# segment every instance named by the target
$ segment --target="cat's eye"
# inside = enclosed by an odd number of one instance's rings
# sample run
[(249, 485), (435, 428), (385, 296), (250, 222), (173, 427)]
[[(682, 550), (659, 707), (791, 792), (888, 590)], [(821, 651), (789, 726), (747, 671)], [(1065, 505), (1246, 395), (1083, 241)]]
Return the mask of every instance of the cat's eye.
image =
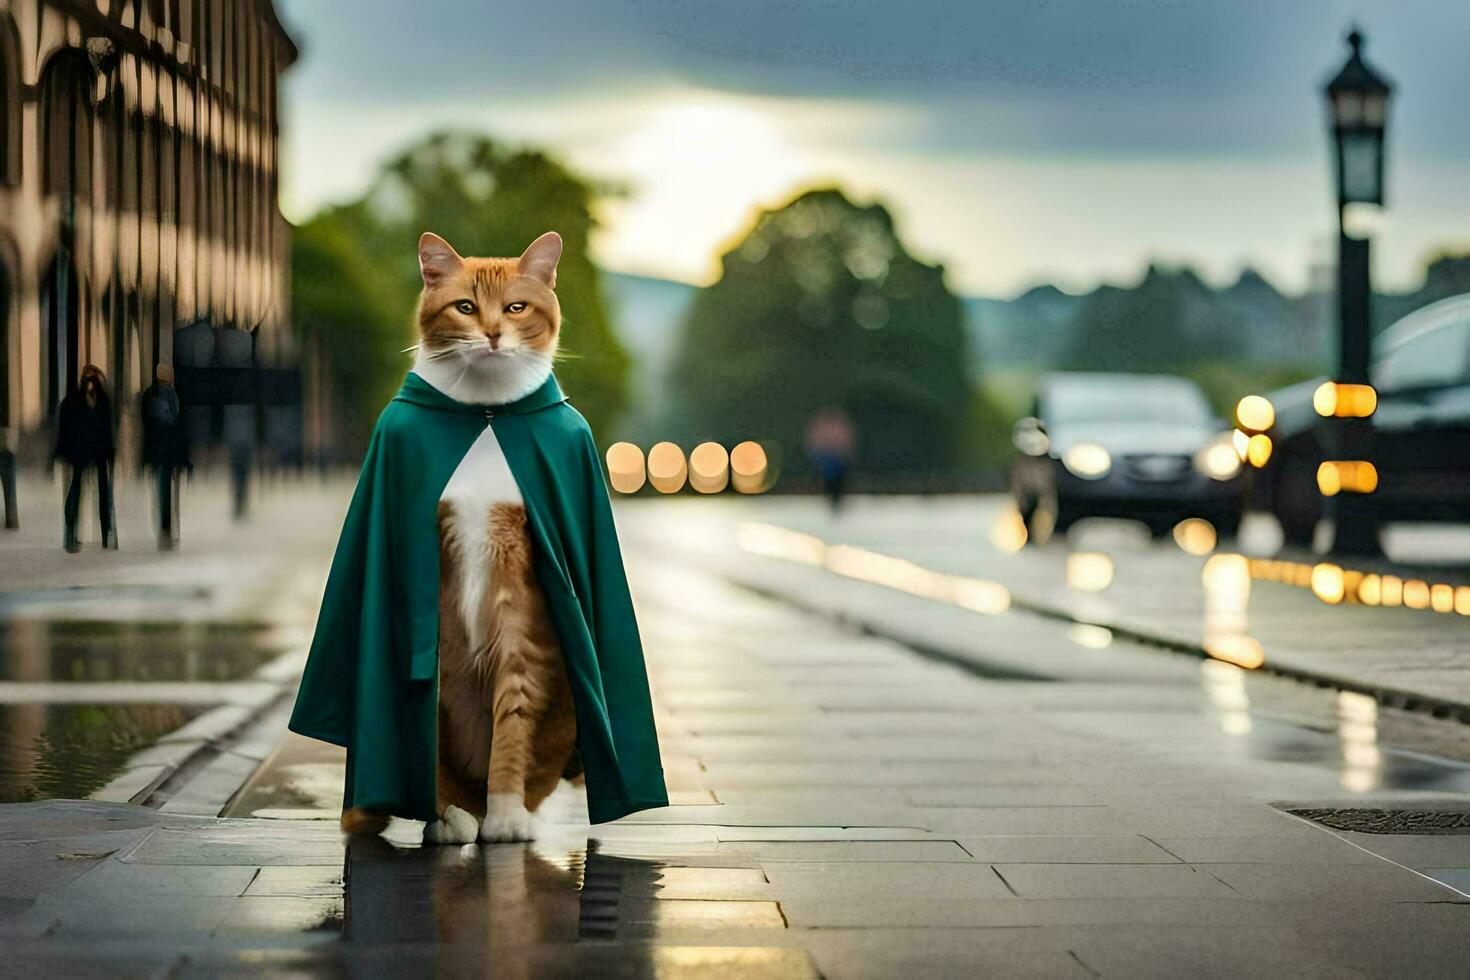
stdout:
[(508, 305), (505, 309), (510, 313), (519, 313), (524, 311), (528, 306), (528, 304), (524, 302), (518, 301)]
[(466, 300), (462, 300), (455, 304), (456, 309), (463, 314), (470, 315), (476, 313), (476, 307), (473, 302)]

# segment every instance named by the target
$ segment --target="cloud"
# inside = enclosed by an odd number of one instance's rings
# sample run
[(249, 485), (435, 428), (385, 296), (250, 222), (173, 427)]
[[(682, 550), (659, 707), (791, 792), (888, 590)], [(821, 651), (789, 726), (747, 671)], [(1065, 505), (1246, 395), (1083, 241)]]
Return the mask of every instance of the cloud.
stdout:
[[(633, 177), (643, 196), (613, 207), (597, 247), (606, 261), (699, 280), (714, 250), (754, 206), (771, 202), (773, 182), (843, 179), (892, 201), (920, 242), (931, 242), (966, 286), (1001, 291), (1050, 274), (1083, 284), (1165, 252), (1196, 256), (1215, 268), (1258, 262), (1282, 282), (1302, 281), (1313, 241), (1329, 226), (1325, 128), (1319, 87), (1345, 54), (1341, 35), (1360, 7), (1345, 0), (907, 0), (723, 0), (548, 0), (518, 8), (467, 0), (359, 0), (352, 4), (277, 0), (304, 53), (287, 80), (287, 212), (298, 217), (329, 200), (361, 192), (381, 156), (431, 127), (482, 127), (499, 136), (546, 144), (599, 177)], [(1395, 211), (1379, 254), (1385, 276), (1405, 278), (1442, 235), (1470, 224), (1470, 186), (1443, 177), (1470, 155), (1470, 128), (1459, 124), (1470, 72), (1461, 41), (1470, 31), (1470, 7), (1447, 0), (1403, 0), (1368, 11), (1369, 54), (1398, 83), (1389, 161)], [(759, 116), (774, 141), (749, 157), (749, 175), (698, 162), (719, 149), (719, 130), (701, 130), (703, 143), (661, 175), (646, 161), (630, 166), (626, 146), (670, 112), (700, 104)], [(1007, 244), (964, 232), (964, 226), (995, 228), (999, 216)]]

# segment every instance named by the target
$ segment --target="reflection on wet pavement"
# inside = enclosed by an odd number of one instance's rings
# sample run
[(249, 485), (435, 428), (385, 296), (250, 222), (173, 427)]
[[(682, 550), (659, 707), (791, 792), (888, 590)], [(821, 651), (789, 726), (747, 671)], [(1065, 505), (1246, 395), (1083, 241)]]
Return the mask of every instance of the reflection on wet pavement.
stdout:
[[(1400, 790), (1449, 794), (1470, 792), (1470, 769), (1464, 727), (1458, 723), (1424, 718), (1380, 707), (1373, 698), (1352, 692), (1315, 689), (1217, 661), (1206, 661), (1200, 664), (1202, 685), (1222, 734), (1237, 737), (1249, 757), (1336, 771), (1341, 789), (1353, 795)], [(1392, 747), (1386, 745), (1379, 726), (1384, 719), (1397, 726)]]
[(73, 621), (51, 622), (30, 619), (6, 621), (0, 627), (0, 681), (38, 682), (175, 681), (232, 681), (248, 677), (282, 651), (281, 638), (255, 625), (188, 623), (157, 624), (122, 622)]
[(364, 947), (395, 946), (399, 968), (423, 950), (424, 967), (479, 964), (502, 977), (527, 977), (616, 965), (618, 975), (665, 977), (718, 969), (720, 976), (815, 977), (815, 972), (803, 951), (773, 947), (678, 946), (680, 936), (696, 941), (711, 933), (740, 933), (749, 930), (785, 930), (786, 923), (759, 868), (675, 867), (660, 861), (607, 854), (584, 837), (570, 836), (516, 846), (426, 848), (379, 838), (353, 838), (347, 848), (345, 956), (352, 958)]
[(52, 798), (84, 798), (107, 783), (125, 767), (130, 757), (200, 714), (204, 708), (195, 705), (149, 704), (0, 704), (0, 804)]
[(289, 634), (255, 624), (81, 620), (51, 621), (24, 617), (0, 622), (0, 803), (53, 798), (85, 798), (112, 783), (136, 755), (222, 702), (285, 650), (293, 640)]

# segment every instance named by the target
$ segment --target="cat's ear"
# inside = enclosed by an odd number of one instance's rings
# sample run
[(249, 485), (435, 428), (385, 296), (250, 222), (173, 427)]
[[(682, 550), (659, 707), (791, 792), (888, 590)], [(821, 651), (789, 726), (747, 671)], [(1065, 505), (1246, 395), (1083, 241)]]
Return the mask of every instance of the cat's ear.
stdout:
[(426, 287), (431, 287), (436, 285), (448, 276), (458, 271), (463, 264), (460, 256), (447, 241), (430, 232), (424, 232), (419, 241), (419, 262), (423, 281)]
[(548, 287), (555, 288), (556, 280), (556, 267), (563, 251), (563, 242), (561, 237), (556, 231), (548, 231), (540, 236), (527, 247), (518, 261), (518, 272), (544, 282)]

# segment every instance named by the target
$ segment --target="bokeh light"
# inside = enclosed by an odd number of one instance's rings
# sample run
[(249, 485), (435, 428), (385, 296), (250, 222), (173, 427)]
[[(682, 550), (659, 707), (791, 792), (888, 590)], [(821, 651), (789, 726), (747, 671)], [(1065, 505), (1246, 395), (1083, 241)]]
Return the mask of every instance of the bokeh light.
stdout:
[(1249, 432), (1263, 432), (1271, 428), (1275, 420), (1275, 410), (1273, 404), (1265, 397), (1258, 395), (1247, 395), (1239, 401), (1236, 410), (1236, 417), (1239, 427)]
[(689, 482), (691, 487), (698, 492), (707, 494), (720, 492), (728, 485), (730, 472), (729, 457), (724, 447), (717, 442), (706, 442), (699, 445), (689, 454)]
[(605, 457), (611, 485), (617, 493), (632, 494), (641, 489), (646, 481), (646, 471), (644, 454), (637, 445), (627, 442), (617, 442), (608, 448)]
[(1238, 457), (1243, 461), (1247, 460), (1250, 438), (1249, 434), (1237, 428), (1232, 432), (1232, 444)]
[(1365, 418), (1372, 416), (1377, 409), (1377, 391), (1369, 385), (1340, 383), (1328, 381), (1318, 387), (1313, 394), (1313, 405), (1316, 413), (1324, 417)]
[(755, 494), (764, 492), (769, 486), (769, 464), (767, 455), (763, 447), (755, 441), (745, 441), (736, 445), (729, 453), (729, 464), (734, 489), (739, 493)]
[(1245, 634), (1225, 634), (1205, 638), (1203, 646), (1207, 654), (1213, 658), (1246, 669), (1257, 669), (1265, 663), (1264, 651), (1259, 641)]
[(1068, 630), (1067, 636), (1075, 644), (1084, 648), (1094, 650), (1105, 649), (1110, 646), (1113, 640), (1113, 634), (1111, 630), (1105, 627), (1086, 623), (1075, 623)]
[(1345, 584), (1343, 570), (1340, 566), (1329, 563), (1319, 563), (1313, 567), (1311, 581), (1312, 592), (1322, 601), (1331, 604), (1337, 604), (1343, 601), (1345, 594)]
[(1193, 555), (1202, 556), (1210, 553), (1215, 548), (1217, 541), (1217, 533), (1211, 522), (1198, 518), (1187, 518), (1176, 525), (1173, 530), (1173, 536), (1176, 543), (1183, 551)]
[(1317, 481), (1319, 492), (1325, 496), (1333, 496), (1343, 491), (1366, 494), (1376, 491), (1378, 484), (1378, 474), (1374, 465), (1366, 461), (1325, 461), (1318, 466)]
[(1028, 538), (1028, 530), (1020, 512), (1013, 504), (1004, 507), (991, 526), (989, 539), (993, 547), (1000, 551), (1013, 554), (1021, 551), (1026, 545)]
[(1250, 465), (1256, 468), (1263, 468), (1271, 457), (1273, 445), (1269, 436), (1262, 434), (1257, 434), (1250, 437), (1247, 444), (1246, 458)]
[(1438, 583), (1431, 586), (1430, 595), (1430, 606), (1435, 612), (1444, 613), (1454, 612), (1455, 604), (1454, 588), (1448, 584)]
[(1087, 552), (1076, 552), (1068, 555), (1066, 567), (1067, 584), (1077, 590), (1095, 592), (1105, 590), (1112, 582), (1114, 574), (1114, 562), (1107, 554)]
[(647, 459), (647, 472), (649, 481), (657, 491), (667, 494), (676, 493), (684, 486), (688, 473), (685, 456), (680, 447), (670, 442), (659, 442), (649, 451)]

